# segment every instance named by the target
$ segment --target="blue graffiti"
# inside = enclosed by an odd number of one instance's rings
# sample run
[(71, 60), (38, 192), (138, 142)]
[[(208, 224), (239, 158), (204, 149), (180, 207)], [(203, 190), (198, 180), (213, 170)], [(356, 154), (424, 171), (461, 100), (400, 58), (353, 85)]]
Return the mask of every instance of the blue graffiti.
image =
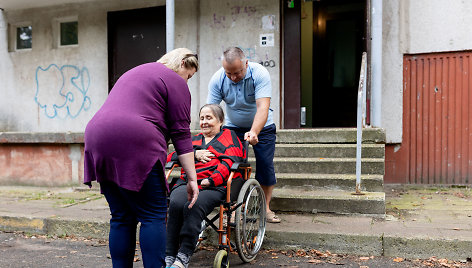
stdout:
[(35, 76), (36, 88), (35, 101), (40, 108), (44, 110), (44, 114), (49, 118), (67, 118), (65, 117), (75, 118), (83, 111), (87, 111), (91, 106), (91, 99), (87, 94), (90, 84), (89, 70), (85, 67), (81, 69), (76, 66), (70, 65), (64, 65), (59, 67), (55, 64), (50, 64), (47, 68), (37, 67)]
[(254, 48), (240, 47), (243, 51), (247, 59), (252, 60), (256, 60), (258, 59), (258, 55), (256, 53), (256, 49)]

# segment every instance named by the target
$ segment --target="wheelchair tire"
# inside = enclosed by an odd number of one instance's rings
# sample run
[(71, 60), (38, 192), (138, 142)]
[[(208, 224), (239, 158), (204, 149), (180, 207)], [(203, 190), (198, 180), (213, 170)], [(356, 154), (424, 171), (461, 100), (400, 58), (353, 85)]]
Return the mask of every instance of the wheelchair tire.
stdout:
[(228, 253), (226, 250), (219, 250), (216, 255), (214, 261), (213, 268), (229, 268), (229, 264)]
[(236, 236), (236, 248), (241, 259), (245, 262), (250, 262), (255, 259), (256, 256), (261, 247), (265, 233), (266, 223), (266, 204), (264, 192), (257, 180), (253, 179), (248, 179), (242, 187), (238, 197), (237, 204), (243, 204), (237, 208), (235, 215), (235, 220), (236, 226), (235, 230)]

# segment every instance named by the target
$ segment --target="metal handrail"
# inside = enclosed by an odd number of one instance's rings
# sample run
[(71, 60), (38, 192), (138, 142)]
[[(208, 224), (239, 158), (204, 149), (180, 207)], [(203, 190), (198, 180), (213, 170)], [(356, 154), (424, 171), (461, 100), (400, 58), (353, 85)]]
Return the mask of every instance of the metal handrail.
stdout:
[(363, 52), (362, 56), (362, 60), (360, 73), (358, 90), (357, 109), (357, 125), (356, 158), (356, 190), (354, 194), (359, 195), (363, 195), (360, 189), (361, 187), (361, 162), (362, 140), (362, 130), (365, 125), (366, 113), (366, 93), (365, 95), (366, 87), (367, 65), (367, 53)]

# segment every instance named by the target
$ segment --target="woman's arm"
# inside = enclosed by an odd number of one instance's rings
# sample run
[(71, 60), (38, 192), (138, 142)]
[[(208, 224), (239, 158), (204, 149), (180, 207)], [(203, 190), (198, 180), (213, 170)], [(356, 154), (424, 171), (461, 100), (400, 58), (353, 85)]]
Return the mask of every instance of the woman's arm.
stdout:
[(210, 177), (202, 180), (200, 184), (203, 187), (214, 186), (218, 186), (226, 182), (229, 176), (230, 172), (230, 168), (231, 166), (234, 162), (229, 159), (223, 159), (225, 160), (220, 160), (218, 165), (216, 169)]
[(178, 156), (179, 160), (180, 163), (187, 175), (187, 184), (188, 200), (190, 203), (188, 208), (192, 208), (192, 207), (195, 203), (198, 197), (199, 191), (197, 183), (197, 178), (194, 161), (194, 154), (195, 153), (192, 152), (184, 154)]

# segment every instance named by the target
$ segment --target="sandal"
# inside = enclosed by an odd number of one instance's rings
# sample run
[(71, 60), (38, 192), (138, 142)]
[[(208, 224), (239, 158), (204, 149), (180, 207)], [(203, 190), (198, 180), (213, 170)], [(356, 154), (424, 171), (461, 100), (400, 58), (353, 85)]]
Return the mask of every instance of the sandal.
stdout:
[(281, 219), (272, 211), (266, 213), (266, 221), (270, 223), (280, 223), (281, 221)]

